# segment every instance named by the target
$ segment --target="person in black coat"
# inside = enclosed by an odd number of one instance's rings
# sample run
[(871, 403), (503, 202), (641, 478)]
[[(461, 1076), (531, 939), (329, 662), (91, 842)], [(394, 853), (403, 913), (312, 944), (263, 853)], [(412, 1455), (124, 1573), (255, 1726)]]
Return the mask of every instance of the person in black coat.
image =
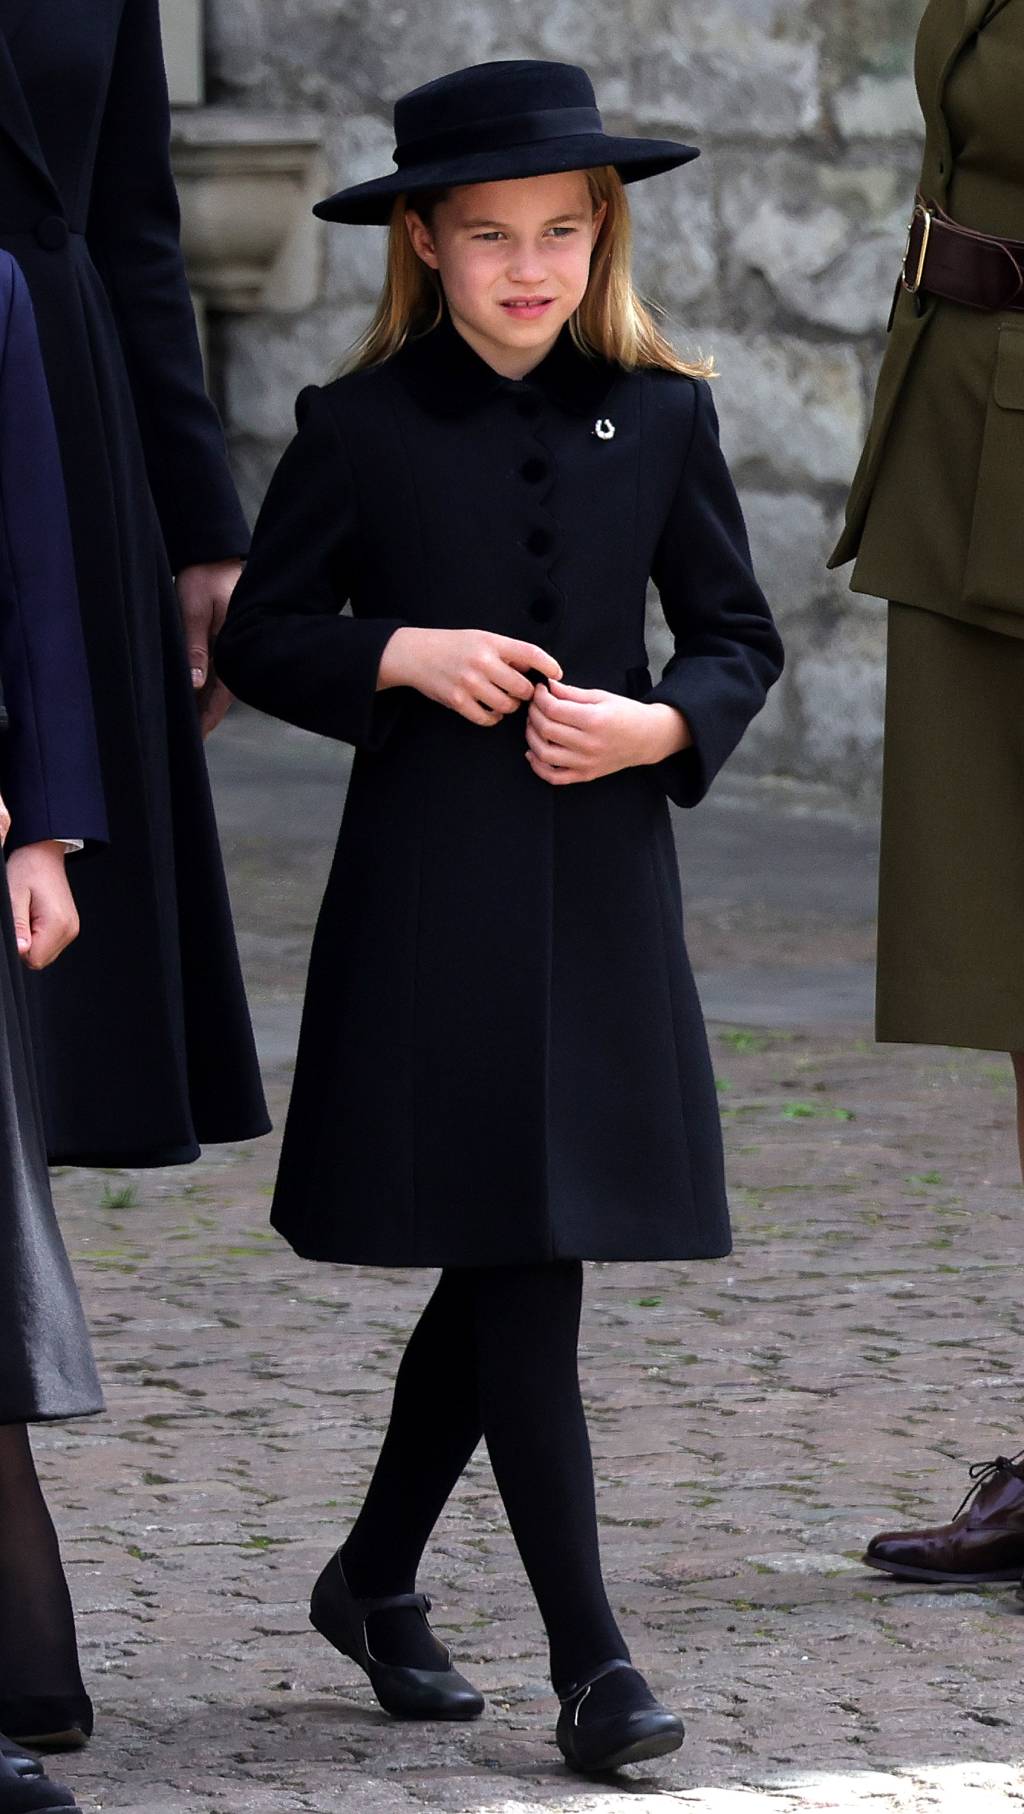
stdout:
[[(107, 827), (58, 449), (28, 292), (14, 260), (0, 251), (0, 788), (0, 841), (6, 845), (7, 888), (0, 887), (0, 1728), (21, 1740), (83, 1734), (91, 1717), (78, 1666), (74, 1621), (54, 1529), (36, 1474), (26, 1424), (97, 1413), (102, 1399), (79, 1300), (53, 1210), (22, 984), (22, 969), (41, 973), (77, 935), (77, 913), (64, 871), (67, 848), (88, 843), (91, 862), (107, 840)], [(67, 1797), (0, 1739), (0, 1814), (72, 1805)]]
[[(623, 182), (696, 156), (687, 146), (606, 136), (584, 71), (557, 64), (512, 61), (460, 72), (406, 96), (396, 107), (397, 172), (321, 203), (326, 218), (391, 222), (387, 289), (352, 371), (298, 401), (299, 431), (273, 479), (216, 653), (221, 675), (242, 698), (288, 721), (357, 746), (344, 820), (315, 940), (272, 1220), (302, 1256), (444, 1269), (399, 1370), (392, 1420), (364, 1509), (312, 1593), (313, 1624), (364, 1667), (390, 1711), (467, 1718), (483, 1706), (428, 1630), (414, 1575), (431, 1528), (482, 1434), (548, 1632), (563, 1754), (574, 1768), (597, 1771), (673, 1748), (683, 1730), (632, 1668), (601, 1580), (589, 1446), (575, 1363), (584, 1260), (716, 1257), (730, 1250), (719, 1119), (704, 1027), (683, 941), (679, 884), (666, 797), (687, 808), (699, 802), (782, 668), (780, 643), (756, 579), (707, 384), (665, 342), (630, 287)], [(645, 595), (653, 576), (676, 644), (656, 685), (644, 649)]]
[(51, 1158), (64, 1162), (144, 1165), (193, 1159), (201, 1142), (236, 1140), (268, 1128), (236, 953), (200, 734), (217, 720), (227, 696), (210, 678), (208, 645), (248, 547), (248, 533), (227, 468), (220, 425), (205, 393), (195, 326), (179, 245), (177, 202), (169, 165), (169, 114), (156, 0), (0, 0), (0, 243), (19, 259), (34, 303), (64, 467), (111, 835), (110, 845), (77, 874), (83, 935), (62, 964), (31, 979), (30, 1003)]

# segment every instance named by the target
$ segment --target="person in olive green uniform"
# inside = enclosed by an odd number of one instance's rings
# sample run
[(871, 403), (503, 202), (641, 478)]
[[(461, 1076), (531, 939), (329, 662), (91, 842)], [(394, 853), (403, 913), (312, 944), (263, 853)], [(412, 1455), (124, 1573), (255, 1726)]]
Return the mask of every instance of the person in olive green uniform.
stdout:
[[(916, 79), (927, 130), (919, 200), (867, 440), (848, 503), (846, 526), (829, 565), (856, 558), (851, 587), (890, 600), (879, 907), (877, 1034), (880, 1040), (997, 1049), (1011, 1053), (1018, 1082), (1018, 1129), (1024, 1165), (1024, 316), (1024, 148), (1020, 109), (1024, 86), (1024, 0), (929, 0), (917, 38)], [(882, 1534), (869, 1545), (866, 1561), (907, 1579), (1004, 1580), (1024, 1568), (1024, 1472), (1018, 1458), (985, 1467), (965, 1509), (948, 1525), (928, 1531)]]

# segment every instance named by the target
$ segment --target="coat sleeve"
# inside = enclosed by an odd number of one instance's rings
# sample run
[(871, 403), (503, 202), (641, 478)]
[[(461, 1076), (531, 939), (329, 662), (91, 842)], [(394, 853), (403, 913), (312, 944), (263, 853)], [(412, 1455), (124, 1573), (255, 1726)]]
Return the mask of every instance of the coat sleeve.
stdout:
[(169, 160), (170, 114), (160, 34), (159, 0), (125, 0), (101, 127), (87, 230), (90, 251), (108, 291), (126, 361), (144, 448), (147, 471), (172, 569), (245, 555), (250, 537), (228, 466), (221, 424), (206, 391), (195, 319), (180, 247), (180, 213)]
[(303, 728), (371, 750), (381, 746), (401, 705), (404, 689), (377, 694), (377, 677), (383, 649), (402, 620), (340, 613), (351, 595), (359, 561), (356, 490), (349, 458), (329, 403), (315, 386), (301, 392), (296, 408), (299, 429), (274, 474), (256, 525), (250, 557), (235, 592), (214, 652), (218, 674), (238, 697), (268, 713)]
[(761, 706), (783, 667), (783, 649), (767, 603), (753, 573), (748, 542), (738, 498), (719, 443), (717, 416), (707, 383), (698, 383), (691, 437), (679, 484), (656, 550), (652, 573), (675, 646), (661, 679), (645, 698), (674, 706), (687, 718), (694, 744), (662, 764), (666, 792), (676, 804), (686, 807), (698, 804)]
[(8, 849), (57, 837), (105, 842), (107, 827), (63, 480), (49, 397), (28, 290), (13, 261), (0, 277), (0, 359), (0, 665), (9, 726), (0, 741), (0, 787), (13, 818)]

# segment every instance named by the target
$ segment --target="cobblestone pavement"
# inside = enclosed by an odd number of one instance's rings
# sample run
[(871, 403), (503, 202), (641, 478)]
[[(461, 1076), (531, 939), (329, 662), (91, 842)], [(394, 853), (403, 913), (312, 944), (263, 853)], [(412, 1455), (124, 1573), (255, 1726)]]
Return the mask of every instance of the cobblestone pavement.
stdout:
[[(108, 1385), (108, 1416), (43, 1432), (38, 1445), (65, 1543), (99, 1729), (92, 1748), (65, 1764), (87, 1807), (150, 1814), (419, 1814), (500, 1814), (849, 1809), (987, 1814), (1024, 1806), (1020, 1609), (1011, 1588), (940, 1592), (896, 1586), (858, 1564), (866, 1537), (883, 1525), (953, 1512), (966, 1465), (1021, 1443), (1020, 1188), (1014, 1174), (1010, 1067), (995, 1055), (874, 1047), (863, 1019), (870, 957), (871, 823), (823, 812), (811, 796), (737, 786), (684, 833), (694, 954), (731, 1019), (713, 1027), (736, 1226), (736, 1255), (720, 1264), (591, 1267), (583, 1355), (611, 1595), (638, 1660), (690, 1729), (681, 1753), (609, 1783), (575, 1783), (559, 1766), (541, 1632), (484, 1458), (478, 1456), (437, 1532), (424, 1569), (439, 1629), (489, 1697), (486, 1717), (469, 1727), (396, 1725), (380, 1714), (362, 1677), (310, 1631), (305, 1610), (311, 1580), (348, 1525), (373, 1459), (396, 1357), (430, 1285), (429, 1275), (302, 1264), (266, 1228), (276, 1141), (210, 1151), (196, 1167), (145, 1173), (63, 1172), (56, 1187)], [(277, 1121), (284, 1105), (297, 988), (340, 792), (335, 753), (240, 715), (214, 754), (239, 923)], [(792, 1019), (813, 998), (817, 1019)]]

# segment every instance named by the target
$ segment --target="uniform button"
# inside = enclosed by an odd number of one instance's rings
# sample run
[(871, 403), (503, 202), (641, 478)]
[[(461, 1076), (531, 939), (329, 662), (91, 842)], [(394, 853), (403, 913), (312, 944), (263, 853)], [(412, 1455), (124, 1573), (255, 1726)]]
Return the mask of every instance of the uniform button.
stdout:
[(539, 595), (533, 599), (529, 607), (529, 614), (534, 621), (541, 623), (551, 621), (556, 614), (557, 606), (555, 601), (552, 597), (545, 595)]
[(546, 462), (536, 455), (527, 459), (520, 468), (521, 477), (529, 483), (540, 483), (549, 475), (549, 468)]
[(527, 535), (525, 545), (529, 552), (536, 556), (543, 556), (551, 550), (554, 538), (550, 531), (541, 527), (534, 527)]
[(528, 393), (516, 398), (516, 408), (520, 416), (529, 420), (536, 420), (541, 412), (541, 401), (536, 395)]
[(66, 246), (69, 238), (69, 230), (66, 222), (61, 216), (53, 215), (41, 219), (36, 225), (35, 236), (39, 244), (45, 249), (57, 251)]

